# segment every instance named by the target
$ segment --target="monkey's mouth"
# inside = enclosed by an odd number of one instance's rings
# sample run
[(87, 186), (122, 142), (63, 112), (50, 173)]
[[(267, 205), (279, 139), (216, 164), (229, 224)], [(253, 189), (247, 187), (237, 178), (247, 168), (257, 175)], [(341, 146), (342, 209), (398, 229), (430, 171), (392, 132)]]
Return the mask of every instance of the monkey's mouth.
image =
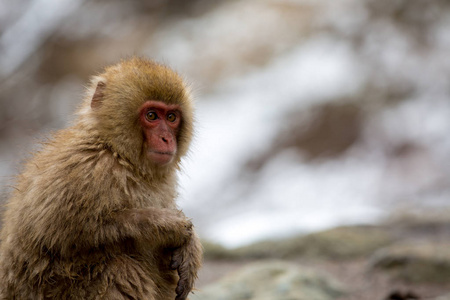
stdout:
[(175, 154), (175, 152), (150, 150), (146, 152), (149, 159), (158, 165), (164, 165), (169, 163), (172, 161)]
[(172, 156), (176, 153), (172, 152), (170, 152), (156, 151), (151, 150), (147, 152), (161, 155), (167, 155)]

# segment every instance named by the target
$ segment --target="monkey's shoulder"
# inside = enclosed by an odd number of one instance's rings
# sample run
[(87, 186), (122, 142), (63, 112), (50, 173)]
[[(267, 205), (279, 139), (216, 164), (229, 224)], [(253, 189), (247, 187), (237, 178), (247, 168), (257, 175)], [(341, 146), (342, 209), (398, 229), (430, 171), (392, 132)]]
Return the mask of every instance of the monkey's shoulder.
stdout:
[[(173, 207), (175, 195), (174, 188), (176, 181), (158, 178), (150, 179), (140, 175), (130, 163), (113, 152), (109, 147), (92, 139), (76, 143), (64, 142), (72, 139), (70, 131), (62, 131), (51, 140), (45, 143), (42, 149), (28, 163), (24, 172), (19, 178), (17, 189), (20, 197), (35, 202), (47, 202), (41, 204), (62, 205), (73, 204), (86, 207), (106, 205), (110, 208), (157, 206), (155, 207)], [(39, 189), (39, 193), (34, 192)]]

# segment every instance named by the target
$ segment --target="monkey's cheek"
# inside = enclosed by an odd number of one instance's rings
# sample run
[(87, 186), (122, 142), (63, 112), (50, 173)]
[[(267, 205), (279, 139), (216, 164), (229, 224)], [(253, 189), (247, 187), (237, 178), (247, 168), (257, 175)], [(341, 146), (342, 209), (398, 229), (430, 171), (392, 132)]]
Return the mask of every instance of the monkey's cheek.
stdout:
[(166, 165), (172, 162), (174, 158), (174, 154), (170, 153), (158, 152), (149, 150), (148, 152), (147, 150), (147, 158), (152, 162), (156, 164), (161, 166)]

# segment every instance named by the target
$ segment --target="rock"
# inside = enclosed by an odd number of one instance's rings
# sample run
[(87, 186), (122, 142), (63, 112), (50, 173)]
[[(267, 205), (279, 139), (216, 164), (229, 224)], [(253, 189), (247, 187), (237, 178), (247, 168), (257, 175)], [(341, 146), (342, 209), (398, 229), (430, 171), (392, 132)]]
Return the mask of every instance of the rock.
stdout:
[(348, 259), (353, 259), (371, 255), (375, 251), (392, 243), (393, 239), (388, 230), (381, 227), (373, 226), (343, 226), (324, 231), (302, 236), (285, 239), (286, 240), (260, 242), (255, 244), (237, 249), (230, 253), (229, 257), (259, 258), (297, 258), (301, 257), (333, 259), (335, 260)]
[(396, 244), (376, 252), (371, 259), (370, 266), (372, 270), (382, 270), (387, 272), (391, 275), (393, 279), (397, 279), (409, 282), (421, 283), (425, 282), (440, 283), (450, 282), (450, 244), (446, 243), (402, 243)]
[(402, 291), (392, 291), (385, 300), (417, 300), (421, 299), (420, 297), (413, 292), (409, 291), (404, 292)]
[(295, 265), (279, 261), (270, 261), (255, 263), (247, 266), (234, 273), (230, 274), (223, 279), (204, 288), (190, 297), (191, 300), (256, 300), (328, 300), (335, 299), (345, 293), (342, 286), (326, 275), (299, 267)]
[(435, 300), (450, 300), (450, 294), (445, 294), (447, 295), (440, 296), (434, 299)]
[(288, 125), (279, 132), (277, 138), (270, 147), (259, 155), (253, 157), (246, 165), (246, 169), (253, 172), (261, 170), (266, 163), (283, 151), (287, 149), (294, 149), (303, 155), (306, 160), (327, 159), (342, 155), (349, 148), (360, 138), (363, 118), (362, 108), (356, 104), (352, 99), (341, 99), (340, 103), (330, 103), (315, 105), (310, 111), (306, 111), (303, 107), (300, 110), (291, 112), (285, 116)]

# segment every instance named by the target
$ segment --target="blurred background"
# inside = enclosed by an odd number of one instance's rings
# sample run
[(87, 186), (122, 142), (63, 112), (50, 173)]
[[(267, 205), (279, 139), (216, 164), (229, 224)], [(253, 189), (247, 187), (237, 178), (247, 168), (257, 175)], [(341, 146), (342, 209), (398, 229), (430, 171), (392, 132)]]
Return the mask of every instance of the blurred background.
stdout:
[[(200, 278), (201, 299), (259, 299), (381, 299), (390, 293), (432, 298), (447, 293), (450, 280), (450, 201), (450, 2), (446, 0), (347, 0), (333, 1), (293, 0), (162, 0), (144, 1), (94, 0), (0, 0), (0, 193), (4, 202), (24, 159), (36, 148), (37, 142), (52, 132), (69, 125), (91, 75), (98, 73), (105, 66), (132, 55), (142, 55), (167, 64), (183, 75), (192, 86), (196, 101), (196, 136), (190, 155), (185, 159), (180, 181), (180, 207), (192, 218), (206, 246), (205, 268)], [(285, 294), (273, 294), (280, 286), (268, 287), (264, 280), (274, 284), (277, 274), (284, 274)], [(238, 279), (252, 288), (242, 291), (230, 278)], [(330, 282), (317, 275), (316, 271), (331, 274)], [(306, 276), (296, 266), (307, 266), (312, 273)], [(309, 283), (306, 287), (296, 289), (304, 278)], [(209, 284), (215, 284), (213, 293), (208, 294)], [(258, 284), (253, 282), (254, 274), (259, 274)]]

